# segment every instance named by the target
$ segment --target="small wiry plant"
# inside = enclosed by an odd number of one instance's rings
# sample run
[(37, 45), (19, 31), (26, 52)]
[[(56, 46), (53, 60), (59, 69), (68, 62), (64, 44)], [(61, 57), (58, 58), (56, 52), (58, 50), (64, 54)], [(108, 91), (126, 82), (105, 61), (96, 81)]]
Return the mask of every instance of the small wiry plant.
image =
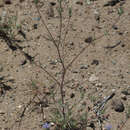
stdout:
[[(59, 5), (58, 9), (59, 19), (59, 39), (57, 40), (54, 39), (53, 35), (47, 26), (44, 19), (43, 19), (40, 11), (38, 5), (39, 0), (34, 0), (37, 11), (43, 25), (46, 29), (52, 42), (55, 47), (56, 48), (58, 57), (61, 64), (62, 69), (61, 72), (61, 80), (59, 81), (52, 75), (47, 71), (43, 68), (42, 68), (44, 72), (46, 72), (56, 83), (59, 87), (60, 91), (60, 99), (59, 101), (55, 100), (54, 101), (55, 104), (58, 104), (58, 108), (55, 108), (53, 112), (51, 113), (53, 114), (52, 119), (52, 123), (53, 121), (56, 125), (55, 129), (58, 130), (76, 130), (85, 128), (87, 125), (86, 118), (87, 118), (86, 114), (83, 114), (83, 116), (79, 116), (79, 119), (76, 119), (74, 118), (73, 107), (77, 107), (76, 106), (74, 103), (72, 106), (68, 105), (65, 101), (65, 97), (64, 93), (65, 89), (65, 78), (68, 70), (76, 59), (80, 56), (80, 54), (84, 52), (87, 47), (83, 48), (72, 60), (71, 62), (66, 65), (65, 62), (65, 58), (64, 60), (65, 54), (64, 56), (65, 50), (65, 45), (66, 37), (68, 30), (69, 25), (71, 17), (72, 17), (72, 8), (69, 8), (68, 13), (69, 11), (69, 16), (67, 25), (66, 30), (64, 35), (64, 37), (62, 33), (63, 25), (63, 10), (64, 12), (63, 4), (64, 0), (57, 0), (57, 1)], [(83, 92), (81, 95), (81, 98), (83, 98)], [(54, 94), (52, 95), (54, 95), (53, 97), (56, 95)], [(79, 112), (78, 114), (80, 115)], [(41, 65), (40, 67), (42, 67)]]
[[(68, 33), (70, 22), (72, 15), (72, 10), (71, 6), (70, 9), (68, 6), (68, 18), (67, 25), (63, 34), (63, 22), (64, 18), (63, 17), (64, 9), (63, 5), (68, 5), (65, 0), (57, 0), (58, 5), (57, 10), (59, 17), (59, 30), (58, 39), (56, 39), (48, 27), (43, 17), (42, 18), (42, 13), (40, 12), (39, 5), (40, 0), (34, 0), (35, 6), (38, 14), (42, 23), (44, 29), (46, 29), (48, 35), (50, 40), (54, 46), (56, 50), (58, 59), (59, 62), (61, 67), (60, 76), (60, 80), (56, 79), (54, 75), (53, 75), (43, 67), (41, 63), (38, 64), (34, 62), (32, 63), (34, 64), (38, 67), (42, 69), (55, 83), (58, 86), (59, 90), (60, 91), (51, 92), (55, 107), (51, 113), (51, 121), (55, 123), (55, 129), (58, 130), (82, 130), (87, 129), (87, 124), (88, 124), (87, 120), (87, 116), (86, 112), (84, 113), (77, 112), (77, 115), (75, 114), (74, 109), (75, 108), (77, 104), (71, 104), (67, 103), (65, 99), (66, 85), (66, 81), (67, 73), (72, 65), (77, 59), (86, 49), (90, 44), (88, 44), (83, 48), (81, 50), (68, 64), (66, 61), (65, 56), (66, 50), (65, 46), (66, 42), (66, 38)], [(47, 122), (44, 126), (44, 128), (49, 129), (50, 126)], [(80, 102), (84, 97), (84, 92), (82, 91), (80, 91), (81, 95), (81, 99)], [(57, 92), (58, 93), (60, 94), (60, 99), (55, 98)], [(92, 44), (93, 41), (98, 39), (102, 37), (102, 36), (98, 38), (97, 39), (93, 38), (90, 40)]]
[(5, 11), (3, 11), (3, 16), (0, 17), (0, 28), (1, 34), (3, 32), (4, 33), (9, 37), (12, 39), (14, 39), (16, 34), (18, 31), (20, 27), (21, 26), (17, 24), (17, 15), (8, 16), (7, 12)]

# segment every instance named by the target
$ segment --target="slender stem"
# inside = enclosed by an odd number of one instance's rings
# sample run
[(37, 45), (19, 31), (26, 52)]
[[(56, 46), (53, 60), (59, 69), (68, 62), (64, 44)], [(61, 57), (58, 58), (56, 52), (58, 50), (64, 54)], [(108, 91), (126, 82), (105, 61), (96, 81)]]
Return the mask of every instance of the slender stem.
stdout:
[[(60, 13), (60, 34), (59, 41), (58, 45), (57, 45), (55, 40), (52, 35), (45, 22), (41, 15), (41, 14), (37, 5), (36, 4), (36, 8), (38, 13), (43, 25), (44, 25), (47, 31), (51, 38), (53, 43), (57, 50), (58, 56), (62, 65), (62, 78), (61, 83), (57, 82), (58, 81), (51, 75), (41, 66), (40, 67), (49, 75), (56, 81), (60, 87), (60, 90), (62, 103), (63, 107), (62, 105), (62, 113), (65, 120), (65, 114), (64, 99), (64, 92), (63, 88), (64, 86), (64, 82), (66, 71), (66, 70), (63, 59), (62, 58), (59, 47), (59, 45), (61, 42), (61, 37), (62, 33), (61, 35), (62, 29), (62, 13)], [(62, 8), (61, 4), (61, 0), (60, 3), (60, 8)]]
[(39, 65), (35, 63), (34, 64), (38, 67), (40, 68), (49, 76), (60, 86), (60, 82), (51, 74), (43, 67), (42, 66), (40, 62), (39, 61), (40, 65)]
[(62, 33), (62, 0), (60, 0), (59, 5), (59, 11), (60, 21), (59, 30), (60, 28), (59, 35), (59, 40), (58, 47), (61, 43), (61, 39)]
[(64, 89), (64, 83), (66, 72), (66, 70), (63, 70), (62, 77), (62, 79), (60, 87), (60, 91), (62, 104), (62, 113), (65, 121), (65, 108), (64, 103), (65, 105), (64, 98), (64, 92), (63, 87)]
[(66, 29), (64, 37), (63, 42), (62, 55), (63, 61), (65, 57), (64, 56), (64, 51), (66, 38), (68, 31), (68, 29), (70, 22), (71, 17), (69, 17)]
[(42, 23), (45, 27), (52, 40), (53, 43), (57, 50), (58, 54), (58, 56), (62, 65), (63, 69), (65, 69), (65, 66), (61, 56), (59, 46), (57, 45), (55, 40), (52, 35), (45, 22), (41, 15), (40, 11), (37, 5), (35, 3), (37, 11), (42, 22)]
[(71, 62), (67, 65), (66, 69), (67, 71), (70, 66), (71, 68), (71, 66), (76, 59), (85, 51), (88, 46), (85, 47), (73, 58)]
[(56, 42), (50, 31), (45, 22), (41, 15), (40, 11), (37, 5), (38, 4), (35, 4), (36, 6), (37, 11), (40, 18), (47, 31), (51, 38), (51, 40), (52, 40), (54, 45), (57, 46)]

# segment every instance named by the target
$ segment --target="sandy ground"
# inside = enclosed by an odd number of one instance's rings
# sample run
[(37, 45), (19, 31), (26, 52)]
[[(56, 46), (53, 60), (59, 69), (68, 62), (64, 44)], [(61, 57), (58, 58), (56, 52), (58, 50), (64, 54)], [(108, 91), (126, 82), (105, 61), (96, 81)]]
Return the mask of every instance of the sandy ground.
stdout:
[[(64, 37), (68, 19), (68, 7), (72, 6), (72, 16), (68, 28), (68, 32), (65, 43), (65, 66), (85, 47), (87, 48), (72, 65), (67, 72), (65, 79), (66, 83), (65, 88), (66, 91), (65, 96), (66, 101), (71, 105), (74, 103), (79, 103), (75, 108), (75, 113), (79, 111), (84, 111), (90, 108), (88, 115), (89, 123), (94, 122), (97, 130), (100, 128), (97, 122), (93, 120), (94, 111), (93, 113), (94, 105), (114, 92), (116, 95), (105, 104), (105, 109), (102, 115), (104, 116), (108, 115), (108, 117), (103, 120), (103, 127), (107, 124), (111, 124), (113, 129), (114, 130), (130, 130), (130, 118), (125, 123), (126, 115), (130, 115), (130, 111), (128, 114), (128, 109), (130, 109), (130, 0), (125, 0), (120, 2), (113, 6), (104, 6), (109, 0), (94, 0), (89, 4), (81, 0), (71, 0), (63, 5), (64, 9), (63, 14), (63, 21), (62, 38)], [(0, 34), (0, 130), (42, 130), (42, 125), (45, 121), (50, 119), (51, 112), (51, 108), (54, 107), (53, 102), (50, 98), (50, 91), (58, 92), (58, 87), (52, 79), (41, 69), (33, 63), (28, 60), (23, 52), (33, 57), (36, 64), (42, 63), (40, 64), (59, 81), (61, 81), (61, 67), (55, 46), (53, 44), (48, 36), (48, 34), (40, 19), (34, 4), (32, 0), (21, 0), (19, 1), (15, 0), (8, 4), (0, 3), (0, 17), (6, 12), (6, 17), (17, 16), (17, 24), (21, 25), (21, 29), (25, 36), (18, 32), (18, 30), (13, 28), (16, 40), (20, 40), (22, 42), (12, 41), (22, 47), (22, 52), (20, 49), (12, 50), (8, 45), (6, 40)], [(41, 0), (38, 5), (40, 9), (42, 16), (55, 39), (58, 39), (59, 33), (59, 17), (57, 12), (58, 4), (55, 0), (53, 2), (49, 0)], [(123, 103), (125, 108), (123, 112), (116, 112), (113, 108), (114, 99), (117, 103), (119, 101)], [(84, 92), (84, 98), (80, 101), (82, 92)], [(58, 93), (55, 96), (56, 99), (60, 97)], [(32, 99), (36, 93), (37, 97), (33, 100)], [(95, 39), (92, 43), (90, 39)], [(42, 107), (44, 112), (40, 112)], [(122, 92), (126, 90), (126, 94)], [(43, 102), (39, 104), (39, 100)], [(37, 85), (32, 85), (32, 82)], [(123, 13), (118, 12), (121, 10)], [(121, 126), (123, 128), (117, 128)], [(49, 5), (50, 2), (52, 6)]]

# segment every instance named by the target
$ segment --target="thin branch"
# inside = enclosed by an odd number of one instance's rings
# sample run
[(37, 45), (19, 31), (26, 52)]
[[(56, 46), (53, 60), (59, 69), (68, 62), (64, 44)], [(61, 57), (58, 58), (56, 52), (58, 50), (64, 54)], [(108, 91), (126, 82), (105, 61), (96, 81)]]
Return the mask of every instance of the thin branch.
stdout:
[(52, 40), (52, 42), (56, 48), (57, 50), (58, 56), (62, 65), (63, 69), (64, 71), (65, 69), (64, 62), (63, 61), (60, 53), (59, 46), (57, 45), (55, 40), (52, 35), (45, 22), (41, 15), (40, 11), (37, 5), (38, 4), (35, 4), (36, 6), (37, 11), (40, 18), (42, 22), (42, 23), (45, 27)]
[(47, 31), (50, 36), (50, 37), (52, 40), (54, 45), (57, 46), (57, 45), (54, 38), (46, 24), (44, 19), (42, 17), (39, 9), (37, 5), (38, 4), (35, 4), (38, 14), (42, 22), (42, 23), (45, 27)]
[(69, 17), (66, 29), (63, 41), (63, 46), (62, 51), (63, 55), (62, 53), (63, 60), (64, 62), (64, 51), (66, 38), (68, 31), (68, 29), (70, 22), (71, 17)]
[(62, 0), (60, 0), (59, 4), (59, 8), (58, 12), (59, 10), (60, 21), (59, 30), (60, 28), (59, 33), (59, 40), (58, 47), (61, 43), (62, 33)]
[(74, 63), (76, 59), (85, 51), (88, 46), (88, 45), (82, 49), (72, 60), (67, 66), (66, 69), (67, 71), (70, 66), (71, 68), (71, 66), (73, 63), (73, 61)]
[(40, 68), (49, 76), (60, 86), (60, 82), (51, 74), (43, 67), (42, 66), (40, 62), (38, 63), (41, 65), (39, 65), (35, 63), (34, 62), (35, 66), (36, 66)]

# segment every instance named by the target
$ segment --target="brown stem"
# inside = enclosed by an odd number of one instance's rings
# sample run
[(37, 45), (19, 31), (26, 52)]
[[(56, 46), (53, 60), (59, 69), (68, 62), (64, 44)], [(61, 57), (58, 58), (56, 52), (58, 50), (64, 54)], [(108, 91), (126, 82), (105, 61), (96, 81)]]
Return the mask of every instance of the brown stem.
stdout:
[(52, 42), (56, 48), (58, 53), (58, 56), (63, 67), (65, 69), (64, 63), (61, 56), (59, 46), (57, 45), (55, 40), (52, 35), (45, 22), (41, 15), (40, 11), (37, 5), (35, 3), (37, 11), (42, 22), (42, 23), (45, 27), (52, 40)]
[(61, 84), (60, 87), (60, 91), (62, 103), (62, 113), (65, 121), (65, 108), (64, 103), (65, 105), (64, 98), (64, 92), (63, 87), (64, 89), (64, 83), (66, 72), (67, 71), (63, 69), (62, 78)]
[(61, 43), (61, 39), (62, 33), (62, 1), (60, 1), (59, 4), (59, 13), (60, 19), (60, 23), (59, 30), (60, 28), (59, 35), (59, 40), (58, 47)]

